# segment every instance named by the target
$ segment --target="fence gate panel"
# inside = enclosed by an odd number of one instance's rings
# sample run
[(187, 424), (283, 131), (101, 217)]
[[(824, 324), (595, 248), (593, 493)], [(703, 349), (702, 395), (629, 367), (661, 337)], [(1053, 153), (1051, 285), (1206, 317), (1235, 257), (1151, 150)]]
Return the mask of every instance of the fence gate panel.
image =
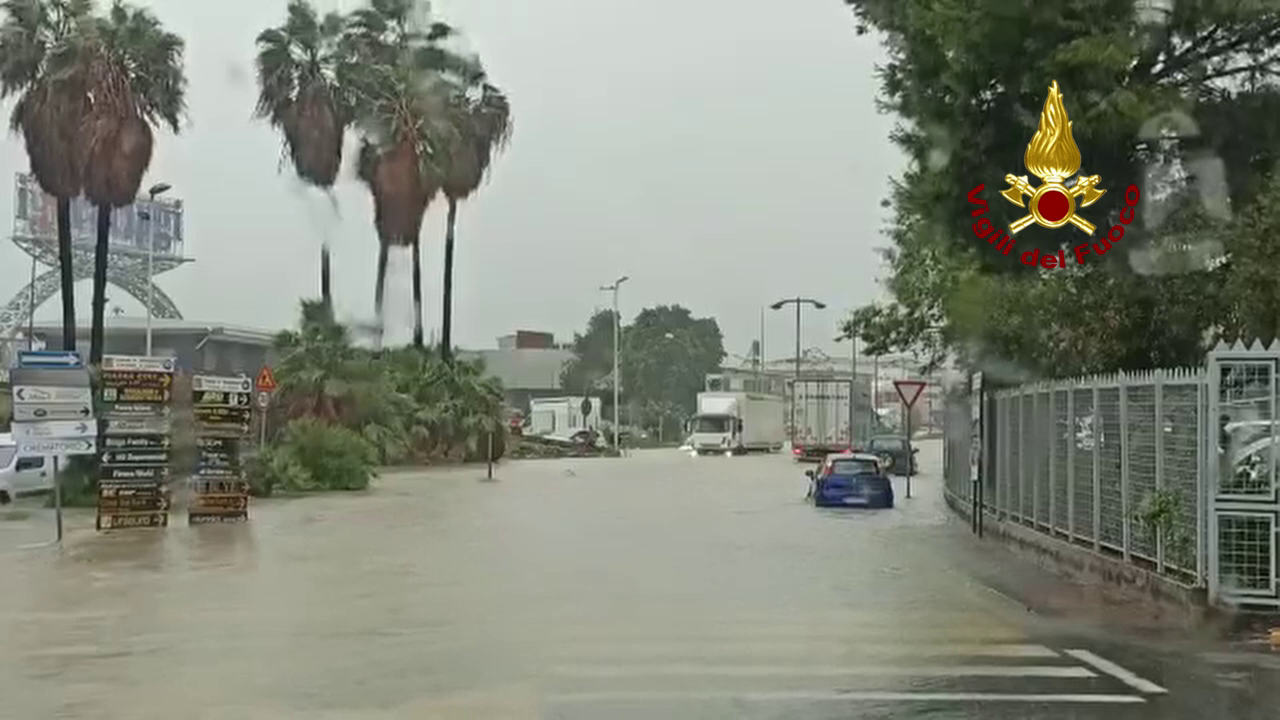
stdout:
[(1280, 516), (1280, 500), (1276, 492), (1277, 404), (1277, 369), (1280, 364), (1280, 346), (1220, 345), (1210, 353), (1208, 372), (1208, 418), (1206, 433), (1211, 503), (1207, 533), (1210, 598), (1230, 605), (1280, 607), (1277, 578), (1277, 521)]

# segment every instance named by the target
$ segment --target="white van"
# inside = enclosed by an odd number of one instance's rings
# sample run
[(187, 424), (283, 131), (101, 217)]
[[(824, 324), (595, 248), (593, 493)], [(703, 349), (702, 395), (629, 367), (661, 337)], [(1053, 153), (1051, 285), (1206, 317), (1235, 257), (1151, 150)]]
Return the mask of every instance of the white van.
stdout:
[(44, 491), (52, 489), (56, 471), (56, 461), (54, 456), (18, 456), (16, 443), (11, 433), (0, 433), (0, 505), (7, 504), (20, 495)]

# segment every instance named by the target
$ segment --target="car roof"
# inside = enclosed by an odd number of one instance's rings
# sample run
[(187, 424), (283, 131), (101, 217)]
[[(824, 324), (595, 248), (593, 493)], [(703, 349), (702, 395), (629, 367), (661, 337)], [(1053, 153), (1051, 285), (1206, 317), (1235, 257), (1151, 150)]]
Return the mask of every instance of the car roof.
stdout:
[(839, 460), (862, 460), (874, 462), (879, 462), (880, 458), (876, 455), (868, 453), (849, 453), (833, 453), (826, 456), (826, 461)]

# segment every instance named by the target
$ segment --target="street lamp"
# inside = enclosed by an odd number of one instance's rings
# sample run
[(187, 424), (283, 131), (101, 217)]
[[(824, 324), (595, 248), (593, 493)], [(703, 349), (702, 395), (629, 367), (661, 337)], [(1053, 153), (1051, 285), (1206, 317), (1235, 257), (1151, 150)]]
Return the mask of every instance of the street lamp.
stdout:
[(626, 276), (621, 276), (610, 285), (600, 287), (600, 291), (611, 291), (614, 318), (613, 347), (613, 438), (615, 451), (620, 451), (619, 400), (620, 374), (619, 367), (620, 320), (618, 294), (620, 286), (630, 278)]
[(815, 299), (796, 297), (779, 300), (770, 306), (772, 310), (778, 310), (788, 305), (795, 305), (795, 376), (792, 386), (792, 391), (790, 421), (790, 441), (793, 448), (795, 447), (796, 432), (797, 396), (797, 387), (801, 372), (801, 306), (808, 304), (819, 310), (827, 308), (825, 304)]
[(837, 337), (833, 340), (838, 343), (849, 340), (851, 345), (851, 376), (849, 406), (849, 434), (851, 450), (855, 445), (857, 374), (857, 334), (849, 333)]
[(172, 188), (168, 183), (157, 183), (148, 190), (149, 207), (139, 212), (139, 216), (148, 222), (148, 239), (147, 262), (148, 288), (146, 315), (146, 355), (151, 357), (153, 350), (153, 314), (152, 307), (154, 303), (154, 257), (155, 253), (154, 232), (154, 224), (151, 213), (156, 197)]

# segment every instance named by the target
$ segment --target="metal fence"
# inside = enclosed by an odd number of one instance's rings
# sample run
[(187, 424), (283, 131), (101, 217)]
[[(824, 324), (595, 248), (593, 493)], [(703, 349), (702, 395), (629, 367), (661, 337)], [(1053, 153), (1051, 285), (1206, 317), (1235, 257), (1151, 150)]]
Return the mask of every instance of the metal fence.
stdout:
[[(1198, 368), (1067, 380), (982, 393), (980, 388), (953, 387), (948, 394), (945, 470), (947, 493), (969, 505), (977, 491), (987, 512), (1045, 534), (1146, 567), (1187, 585), (1202, 585), (1206, 576), (1206, 539), (1207, 495), (1200, 480), (1206, 467), (1206, 373)], [(981, 412), (975, 414), (973, 398), (981, 398)]]

